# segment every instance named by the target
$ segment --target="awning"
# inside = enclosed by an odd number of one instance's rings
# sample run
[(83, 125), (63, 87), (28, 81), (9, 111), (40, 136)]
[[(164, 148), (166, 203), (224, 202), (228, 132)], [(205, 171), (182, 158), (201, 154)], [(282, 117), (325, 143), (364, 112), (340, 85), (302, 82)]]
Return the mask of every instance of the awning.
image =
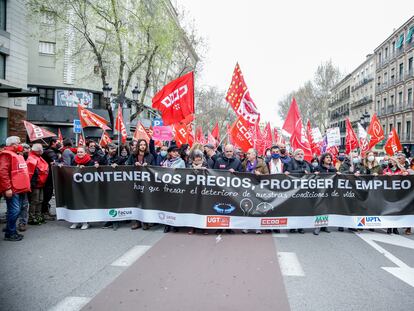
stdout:
[(412, 26), (409, 30), (407, 35), (406, 42), (406, 43), (410, 43), (411, 42), (414, 31), (414, 26)]
[(39, 96), (39, 93), (38, 92), (34, 92), (24, 89), (12, 86), (6, 84), (0, 83), (0, 93), (8, 93), (8, 96), (16, 98), (17, 97), (35, 97)]

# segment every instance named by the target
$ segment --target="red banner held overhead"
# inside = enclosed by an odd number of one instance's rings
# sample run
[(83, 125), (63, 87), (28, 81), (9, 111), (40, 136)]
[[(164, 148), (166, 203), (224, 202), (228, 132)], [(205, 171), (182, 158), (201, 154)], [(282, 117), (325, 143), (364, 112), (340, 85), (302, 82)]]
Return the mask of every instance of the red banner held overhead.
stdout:
[(171, 82), (162, 88), (162, 90), (157, 93), (152, 100), (152, 107), (159, 110), (161, 112), (164, 125), (168, 125), (186, 120), (185, 123), (189, 123), (187, 119), (194, 114), (194, 73), (191, 72)]
[(394, 127), (392, 130), (389, 134), (388, 139), (384, 147), (384, 149), (388, 155), (392, 156), (395, 155), (396, 152), (401, 151), (402, 151), (402, 145), (401, 145), (399, 137)]
[(27, 133), (28, 136), (30, 141), (34, 141), (46, 138), (52, 137), (56, 137), (57, 135), (49, 131), (42, 128), (27, 121), (23, 120)]
[(81, 105), (79, 103), (78, 108), (78, 113), (82, 128), (89, 127), (99, 127), (103, 129), (104, 131), (106, 130), (110, 130), (110, 127), (107, 126), (108, 121), (107, 121), (102, 117), (88, 110)]
[(123, 120), (122, 109), (120, 104), (118, 107), (118, 111), (116, 121), (115, 128), (118, 132), (118, 135), (121, 135), (121, 141), (123, 144), (126, 143), (127, 137), (128, 136), (125, 125)]
[(142, 124), (142, 123), (138, 121), (136, 127), (133, 138), (135, 140), (137, 140), (144, 139), (148, 144), (150, 140), (150, 138), (146, 130)]
[(346, 154), (350, 154), (350, 152), (357, 148), (358, 148), (359, 144), (358, 143), (358, 139), (354, 131), (350, 122), (349, 118), (346, 118), (346, 150)]
[(295, 150), (296, 149), (302, 149), (304, 152), (305, 160), (310, 161), (313, 157), (311, 148), (304, 129), (302, 123), (302, 119), (300, 115), (299, 108), (296, 102), (295, 98), (293, 98), (286, 118), (284, 124), (282, 128), (291, 135), (290, 140), (291, 147)]
[(105, 147), (110, 143), (112, 143), (112, 139), (111, 139), (106, 131), (103, 131), (99, 144), (101, 147)]
[(249, 150), (248, 149), (252, 148), (254, 144), (252, 134), (250, 130), (249, 129), (249, 124), (245, 121), (243, 117), (239, 116), (231, 128), (229, 134), (232, 143), (238, 146), (242, 149), (242, 151), (246, 152)]
[(383, 129), (377, 117), (376, 112), (373, 116), (367, 132), (370, 136), (369, 147), (368, 149), (370, 149), (380, 142), (385, 138), (384, 135)]
[(243, 118), (248, 125), (253, 125), (260, 121), (260, 114), (250, 95), (249, 91), (246, 84), (242, 73), (238, 63), (237, 63), (233, 73), (232, 80), (226, 96), (226, 100), (232, 107), (238, 116)]
[(219, 143), (220, 139), (220, 136), (218, 123), (217, 122), (211, 133), (211, 134)]

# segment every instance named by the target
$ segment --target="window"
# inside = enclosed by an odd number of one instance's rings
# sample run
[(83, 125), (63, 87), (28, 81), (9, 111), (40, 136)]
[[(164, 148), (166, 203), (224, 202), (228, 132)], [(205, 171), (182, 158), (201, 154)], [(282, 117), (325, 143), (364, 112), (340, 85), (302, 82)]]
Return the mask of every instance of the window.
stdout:
[(41, 23), (48, 25), (53, 25), (55, 24), (55, 20), (53, 15), (52, 12), (43, 12), (41, 18)]
[(397, 122), (397, 133), (400, 138), (401, 136), (401, 122)]
[(39, 53), (53, 55), (55, 54), (55, 46), (56, 44), (52, 42), (49, 42), (39, 41)]
[(406, 43), (410, 43), (412, 40), (413, 35), (414, 31), (414, 26), (412, 26), (409, 30), (407, 36)]
[(0, 53), (0, 79), (5, 79), (6, 77), (6, 55)]
[(412, 107), (412, 99), (413, 101), (412, 92), (412, 88), (409, 88), (407, 92), (407, 99), (408, 105), (411, 105)]
[(409, 57), (408, 64), (408, 74), (411, 75), (412, 75), (413, 71), (413, 57), (411, 57), (410, 59)]
[(404, 68), (403, 63), (402, 63), (400, 64), (399, 65), (399, 77), (401, 80), (403, 76)]
[(393, 125), (391, 122), (389, 125), (389, 132), (391, 132), (393, 127)]
[(396, 46), (397, 49), (401, 49), (403, 45), (404, 39), (404, 33), (402, 33), (399, 38)]
[(384, 58), (387, 59), (388, 57), (388, 47), (386, 47), (385, 50), (384, 54)]
[(6, 22), (7, 16), (6, 12), (7, 8), (6, 0), (0, 0), (0, 29), (6, 31)]
[(411, 138), (411, 121), (406, 121), (406, 140), (410, 140)]
[(402, 91), (398, 93), (398, 101), (399, 105), (401, 105), (403, 100), (403, 92)]
[(55, 91), (54, 89), (38, 88), (39, 95), (38, 102), (39, 105), (54, 105), (54, 95)]
[(390, 98), (390, 105), (394, 105), (394, 95), (391, 95)]

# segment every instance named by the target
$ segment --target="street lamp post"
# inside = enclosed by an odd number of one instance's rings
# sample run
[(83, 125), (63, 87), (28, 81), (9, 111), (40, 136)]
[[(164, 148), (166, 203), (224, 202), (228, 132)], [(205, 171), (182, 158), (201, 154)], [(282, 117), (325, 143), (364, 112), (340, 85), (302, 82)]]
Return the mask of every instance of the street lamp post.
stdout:
[(370, 119), (370, 115), (365, 109), (365, 111), (361, 117), (360, 118), (360, 122), (364, 129), (366, 129), (368, 126)]

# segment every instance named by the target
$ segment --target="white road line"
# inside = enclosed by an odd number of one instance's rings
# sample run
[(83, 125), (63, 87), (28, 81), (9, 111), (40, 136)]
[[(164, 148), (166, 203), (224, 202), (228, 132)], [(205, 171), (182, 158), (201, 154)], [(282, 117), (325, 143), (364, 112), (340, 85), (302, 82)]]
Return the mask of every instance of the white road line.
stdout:
[(111, 265), (112, 266), (126, 267), (131, 265), (133, 263), (146, 252), (152, 247), (150, 246), (142, 245), (138, 245), (133, 247), (120, 257), (114, 261)]
[(305, 276), (305, 274), (299, 261), (296, 255), (296, 253), (290, 252), (278, 252), (278, 258), (282, 274), (285, 276), (301, 276), (301, 277)]
[(86, 297), (67, 297), (61, 301), (50, 309), (48, 310), (51, 311), (78, 311), (82, 309), (91, 299), (92, 298)]
[(272, 237), (275, 238), (287, 238), (288, 236), (288, 234), (286, 233), (272, 233)]

